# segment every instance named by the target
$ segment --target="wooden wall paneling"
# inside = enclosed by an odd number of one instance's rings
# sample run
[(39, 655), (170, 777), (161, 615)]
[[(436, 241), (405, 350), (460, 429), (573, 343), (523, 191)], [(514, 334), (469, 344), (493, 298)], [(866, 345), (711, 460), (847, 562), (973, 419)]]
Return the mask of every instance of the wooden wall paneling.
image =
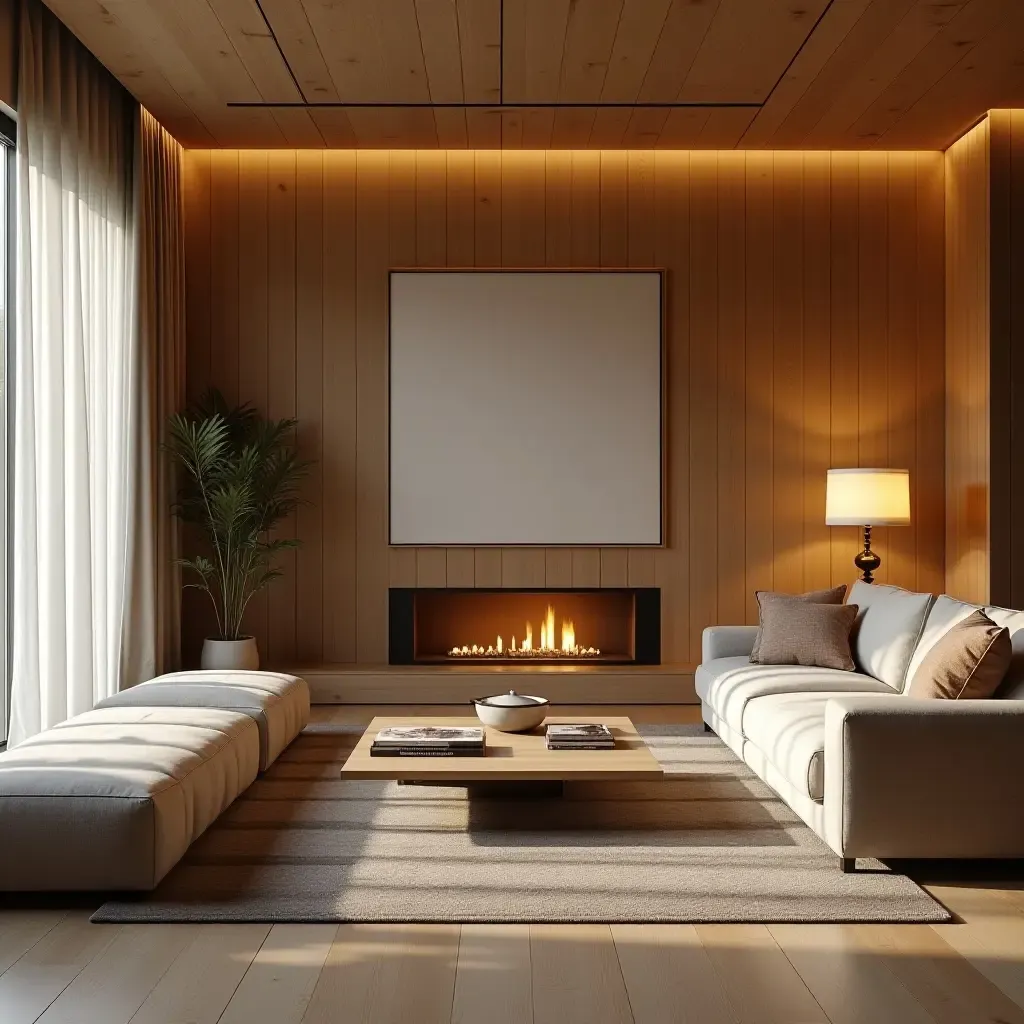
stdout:
[(773, 395), (773, 463), (772, 514), (774, 522), (774, 586), (780, 591), (798, 593), (803, 591), (803, 550), (804, 513), (801, 491), (804, 458), (803, 383), (804, 340), (803, 333), (803, 153), (775, 152), (773, 156), (773, 349), (774, 378)]
[(687, 661), (689, 620), (688, 607), (690, 481), (689, 462), (690, 397), (688, 384), (689, 368), (689, 289), (690, 285), (689, 206), (690, 153), (658, 152), (655, 156), (655, 263), (668, 269), (666, 276), (666, 346), (667, 394), (672, 396), (668, 411), (666, 476), (670, 489), (667, 513), (665, 547), (655, 553), (655, 583), (662, 590), (662, 661), (678, 663)]
[(889, 340), (886, 350), (886, 374), (889, 384), (887, 394), (886, 429), (889, 439), (889, 460), (892, 466), (909, 469), (913, 512), (910, 527), (894, 527), (888, 531), (888, 557), (892, 578), (911, 588), (918, 588), (917, 542), (920, 531), (916, 511), (919, 506), (915, 426), (916, 413), (920, 406), (918, 379), (918, 335), (916, 289), (917, 267), (917, 241), (916, 222), (921, 213), (917, 206), (916, 154), (889, 153), (888, 158), (887, 199), (888, 305), (886, 312)]
[(330, 527), (324, 533), (324, 658), (327, 663), (347, 663), (356, 661), (356, 478), (357, 395), (356, 380), (356, 238), (355, 200), (356, 157), (353, 152), (329, 151), (324, 154), (324, 219), (323, 242), (324, 307), (323, 426), (323, 519)]
[(774, 507), (773, 488), (774, 429), (773, 416), (775, 377), (772, 355), (774, 340), (773, 296), (774, 292), (774, 221), (772, 213), (774, 166), (771, 154), (746, 153), (745, 231), (745, 342), (745, 456), (746, 466), (745, 499), (746, 536), (745, 552), (746, 572), (746, 621), (757, 622), (758, 614), (755, 591), (773, 589), (774, 537), (773, 517), (768, 512)]
[(808, 589), (823, 589), (832, 585), (830, 530), (825, 524), (826, 473), (830, 463), (831, 352), (830, 261), (831, 237), (831, 161), (828, 153), (804, 153), (803, 158), (803, 376), (803, 506), (804, 586)]
[[(186, 398), (193, 402), (208, 386), (212, 379), (211, 324), (213, 309), (211, 258), (211, 234), (214, 229), (211, 210), (212, 164), (210, 151), (199, 151), (186, 159), (183, 178), (184, 198), (184, 231), (186, 290)], [(191, 587), (182, 593), (182, 656), (184, 665), (195, 664), (198, 660), (201, 643), (211, 619), (207, 598)], [(194, 556), (196, 538), (185, 531), (183, 539), (183, 557)]]
[[(501, 266), (514, 268), (543, 266), (545, 261), (544, 189), (545, 181), (544, 153), (526, 151), (512, 154), (503, 154), (501, 160)], [(517, 547), (502, 549), (502, 587), (543, 587), (545, 578), (545, 554), (542, 548)]]
[[(417, 174), (416, 151), (394, 150), (387, 153), (387, 178), (385, 184), (388, 201), (388, 268), (412, 268), (417, 263), (417, 212), (416, 180)], [(417, 585), (419, 549), (390, 547), (388, 551), (389, 577), (392, 586), (409, 587)]]
[(446, 251), (449, 264), (456, 267), (472, 267), (475, 261), (475, 155), (469, 151), (462, 152), (450, 151), (447, 155), (446, 180), (447, 199), (446, 204)]
[[(269, 357), (269, 281), (268, 160), (266, 150), (238, 152), (238, 226), (237, 247), (239, 286), (237, 299), (241, 358), (238, 367), (238, 391), (240, 400), (252, 402), (260, 411), (268, 409), (269, 391), (268, 361)], [(269, 591), (264, 590), (251, 599), (245, 618), (245, 629), (255, 637), (260, 651), (267, 651)]]
[(446, 552), (446, 587), (475, 587), (475, 563), (474, 548), (449, 548)]
[(356, 661), (367, 663), (387, 661), (387, 582), (388, 578), (386, 418), (380, 414), (386, 406), (386, 296), (389, 261), (389, 165), (387, 152), (359, 151), (356, 158), (356, 287), (357, 291), (356, 354), (357, 410), (357, 460), (355, 485), (357, 496), (357, 583), (359, 597), (356, 622)]
[[(475, 190), (474, 242), (474, 265), (478, 267), (500, 267), (502, 255), (502, 195), (501, 154), (489, 151), (476, 151), (475, 156), (474, 178)], [(502, 553), (500, 548), (475, 548), (474, 559), (474, 577), (476, 586), (493, 588), (502, 586)]]
[[(858, 457), (860, 466), (890, 467), (888, 409), (888, 393), (891, 383), (887, 374), (888, 322), (888, 155), (884, 153), (859, 153), (858, 157), (861, 188), (859, 210), (859, 286)], [(882, 557), (882, 567), (875, 577), (879, 582), (900, 584), (901, 580), (893, 574), (896, 567), (887, 557), (891, 552), (888, 536), (895, 527), (878, 527), (873, 531), (872, 544)]]
[(299, 449), (312, 463), (302, 487), (303, 505), (298, 509), (296, 528), (304, 543), (295, 556), (296, 618), (296, 657), (300, 663), (321, 663), (324, 659), (324, 532), (323, 509), (324, 485), (323, 451), (324, 409), (323, 377), (324, 359), (324, 288), (323, 241), (324, 221), (323, 152), (303, 149), (296, 154), (296, 393), (295, 400)]
[(545, 188), (546, 232), (545, 255), (546, 265), (553, 267), (568, 267), (572, 265), (572, 211), (571, 207), (572, 185), (572, 153), (559, 150), (545, 153)]
[(964, 600), (987, 601), (990, 595), (989, 558), (989, 505), (991, 484), (988, 441), (990, 410), (991, 241), (990, 236), (991, 121), (985, 121), (962, 138), (945, 153), (946, 269), (946, 566), (945, 581), (948, 592)]
[(628, 550), (624, 548), (603, 548), (600, 552), (600, 586), (605, 587), (626, 587), (628, 582)]
[(689, 621), (687, 662), (699, 660), (698, 640), (704, 627), (717, 622), (719, 526), (718, 490), (712, 484), (720, 470), (718, 462), (717, 414), (718, 326), (718, 155), (713, 153), (693, 153), (690, 162), (690, 258), (689, 334), (693, 342), (689, 349), (689, 466), (691, 503), (689, 521)]
[(545, 586), (552, 588), (568, 588), (572, 586), (572, 550), (567, 548), (550, 548), (545, 550)]
[[(223, 169), (202, 152), (186, 154), (189, 388), (198, 391), (231, 364), (239, 395), (280, 416), (294, 412), (320, 437), (322, 474), (315, 505), (297, 521), (311, 555), (322, 530), (322, 579), (299, 564), (269, 591), (265, 661), (283, 668), (311, 659), (372, 665), (386, 658), (386, 589), (391, 585), (536, 586), (658, 585), (663, 589), (663, 659), (684, 666), (699, 659), (700, 630), (708, 622), (754, 620), (753, 590), (777, 585), (791, 589), (850, 580), (859, 531), (822, 525), (824, 469), (892, 456), (914, 468), (916, 505), (928, 504), (903, 537), (878, 545), (893, 574), (909, 585), (942, 576), (943, 510), (934, 496), (943, 486), (942, 160), (936, 153), (894, 157), (851, 154), (700, 154), (681, 152), (463, 153), (365, 152), (239, 153)], [(666, 547), (657, 549), (388, 549), (386, 534), (386, 287), (389, 266), (416, 265), (657, 266), (666, 268), (667, 502)], [(884, 377), (913, 375), (916, 403), (893, 387), (872, 391), (860, 367), (865, 354)], [(206, 609), (186, 610), (187, 650), (194, 654), (209, 624)], [(243, 278), (253, 293), (211, 287), (226, 272)], [(214, 325), (237, 316), (238, 355)], [(213, 269), (213, 232), (222, 232), (219, 251), (235, 253)], [(235, 188), (235, 214), (211, 201)], [(220, 309), (226, 291), (236, 311)]]
[[(275, 283), (268, 294), (268, 414), (273, 420), (296, 416), (296, 241), (297, 219), (296, 190), (296, 151), (273, 151), (268, 156), (268, 278)], [(284, 574), (269, 590), (268, 642), (266, 656), (270, 664), (292, 663), (296, 657), (296, 632), (297, 598), (295, 571), (296, 564), (295, 551), (279, 555), (278, 563)], [(295, 516), (278, 528), (277, 536), (288, 538), (296, 536)]]
[(945, 215), (944, 172), (943, 154), (919, 152), (916, 156), (918, 213), (916, 229), (918, 275), (914, 288), (917, 302), (918, 347), (917, 351), (918, 403), (916, 426), (917, 483), (913, 492), (916, 496), (918, 589), (938, 594), (945, 590), (945, 525), (947, 510), (945, 495), (945, 441), (946, 393), (945, 360), (936, 355), (933, 339), (946, 336), (945, 307), (933, 297), (945, 293), (944, 219)]
[(719, 622), (742, 623), (746, 618), (746, 469), (745, 364), (746, 348), (744, 302), (746, 284), (745, 269), (745, 239), (746, 197), (745, 162), (742, 154), (720, 154), (718, 169), (717, 240), (717, 318), (719, 343), (717, 350), (717, 498), (719, 543), (717, 553), (717, 610)]
[[(474, 246), (474, 265), (478, 267), (500, 267), (502, 255), (502, 197), (501, 154), (489, 151), (476, 151), (474, 177), (475, 189)], [(502, 553), (500, 548), (475, 548), (474, 559), (474, 577), (476, 586), (493, 588), (502, 586)]]
[(629, 153), (610, 150), (600, 153), (599, 170), (599, 187), (600, 215), (599, 219), (600, 241), (600, 265), (611, 268), (622, 268), (628, 264), (628, 167)]
[(211, 359), (211, 381), (223, 394), (229, 405), (238, 401), (239, 353), (239, 286), (238, 217), (239, 155), (237, 150), (214, 150), (211, 155), (211, 211), (217, 222), (212, 232), (210, 260), (213, 292), (221, 298), (213, 307)]
[[(830, 468), (851, 468), (859, 465), (859, 396), (857, 384), (859, 376), (859, 278), (860, 268), (858, 238), (860, 193), (859, 160), (857, 153), (832, 153), (831, 158), (831, 224), (830, 281), (831, 341)], [(860, 531), (855, 527), (829, 527), (831, 545), (833, 585), (852, 581), (856, 574), (852, 561), (861, 545)]]

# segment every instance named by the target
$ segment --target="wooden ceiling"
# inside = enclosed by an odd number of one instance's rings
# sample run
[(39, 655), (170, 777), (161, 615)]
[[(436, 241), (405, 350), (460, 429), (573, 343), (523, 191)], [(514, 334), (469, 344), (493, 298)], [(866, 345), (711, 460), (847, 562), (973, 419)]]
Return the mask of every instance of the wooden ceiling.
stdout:
[(1024, 0), (46, 0), (47, 4), (184, 145), (191, 147), (360, 147), (944, 149), (988, 108), (1024, 105)]

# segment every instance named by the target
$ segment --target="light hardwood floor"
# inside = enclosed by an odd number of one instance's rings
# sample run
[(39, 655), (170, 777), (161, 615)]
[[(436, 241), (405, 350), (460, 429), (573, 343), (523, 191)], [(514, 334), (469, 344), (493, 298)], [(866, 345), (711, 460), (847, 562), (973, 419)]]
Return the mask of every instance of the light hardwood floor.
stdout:
[[(428, 925), (90, 925), (91, 907), (0, 910), (0, 1023), (5, 1024), (322, 1024), (621, 1024), (930, 1024), (1024, 1024), (1024, 884), (985, 881), (927, 885), (962, 921), (943, 926), (889, 925)], [(367, 721), (378, 713), (438, 714), (438, 708), (351, 707), (315, 708), (318, 720)], [(594, 708), (594, 712), (628, 714), (637, 722), (695, 721), (695, 707)]]

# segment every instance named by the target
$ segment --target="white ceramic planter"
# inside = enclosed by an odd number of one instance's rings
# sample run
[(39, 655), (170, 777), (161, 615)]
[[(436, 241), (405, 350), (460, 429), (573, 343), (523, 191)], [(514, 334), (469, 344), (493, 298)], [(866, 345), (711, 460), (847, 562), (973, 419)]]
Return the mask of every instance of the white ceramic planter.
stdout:
[(209, 638), (205, 639), (201, 657), (201, 669), (216, 669), (255, 670), (259, 669), (259, 655), (255, 638), (250, 636), (235, 640), (221, 640)]

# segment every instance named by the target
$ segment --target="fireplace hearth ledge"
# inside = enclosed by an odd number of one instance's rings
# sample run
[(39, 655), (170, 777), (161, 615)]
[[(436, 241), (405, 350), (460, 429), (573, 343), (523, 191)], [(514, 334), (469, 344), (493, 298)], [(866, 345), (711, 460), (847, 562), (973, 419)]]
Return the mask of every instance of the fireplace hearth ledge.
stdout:
[(313, 704), (462, 704), (507, 688), (542, 695), (558, 705), (617, 704), (698, 704), (693, 682), (694, 664), (626, 665), (573, 663), (505, 664), (478, 664), (408, 665), (321, 664), (310, 666), (279, 666), (279, 670), (302, 676), (309, 684)]

